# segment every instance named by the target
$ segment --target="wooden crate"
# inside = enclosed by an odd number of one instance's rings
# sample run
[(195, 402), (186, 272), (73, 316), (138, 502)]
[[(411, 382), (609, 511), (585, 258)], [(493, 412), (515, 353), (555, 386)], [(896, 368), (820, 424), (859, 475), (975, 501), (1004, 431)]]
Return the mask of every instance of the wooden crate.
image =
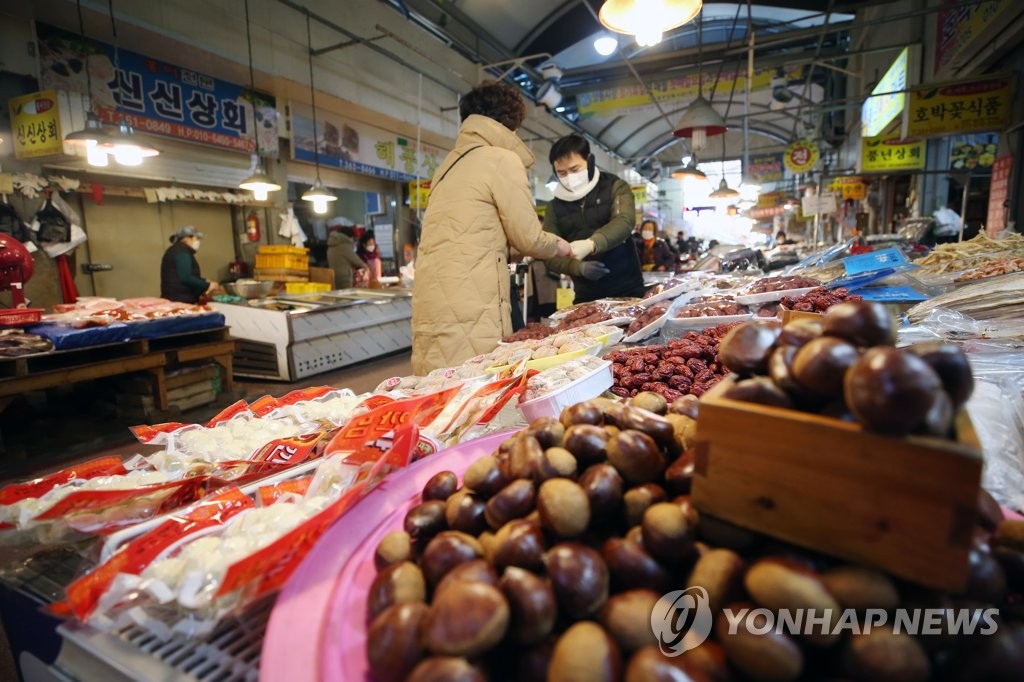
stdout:
[(896, 438), (865, 432), (860, 426), (818, 415), (730, 400), (721, 396), (733, 380), (727, 378), (702, 398), (698, 426), (693, 501), (700, 510), (736, 524), (826, 554), (878, 567), (915, 583), (956, 592), (965, 586), (983, 462), (978, 441), (965, 412), (957, 418), (958, 441), (916, 436)]

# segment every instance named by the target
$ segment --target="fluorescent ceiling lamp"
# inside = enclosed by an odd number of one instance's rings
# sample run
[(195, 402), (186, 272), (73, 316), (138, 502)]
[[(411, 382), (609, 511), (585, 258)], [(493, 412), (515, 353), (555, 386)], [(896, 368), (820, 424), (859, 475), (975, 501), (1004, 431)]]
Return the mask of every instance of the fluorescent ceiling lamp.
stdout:
[(641, 46), (656, 44), (661, 39), (661, 35), (690, 21), (698, 14), (702, 6), (702, 0), (606, 0), (599, 11), (599, 19), (606, 28), (619, 33), (634, 35)]
[(618, 42), (616, 38), (608, 35), (597, 38), (594, 42), (594, 48), (597, 53), (603, 56), (608, 56), (615, 52), (618, 47)]

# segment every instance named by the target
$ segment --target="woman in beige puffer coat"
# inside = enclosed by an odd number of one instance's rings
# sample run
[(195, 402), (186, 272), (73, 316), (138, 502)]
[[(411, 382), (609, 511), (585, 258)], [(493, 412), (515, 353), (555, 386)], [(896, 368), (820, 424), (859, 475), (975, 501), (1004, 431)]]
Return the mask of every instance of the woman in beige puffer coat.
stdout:
[(474, 356), (491, 351), (502, 337), (511, 333), (510, 274), (507, 265), (508, 246), (537, 259), (571, 255), (568, 242), (543, 231), (537, 218), (526, 169), (534, 163), (534, 156), (515, 133), (525, 116), (525, 107), (516, 88), (502, 83), (487, 83), (476, 88), (460, 100), (461, 127), (456, 144), (435, 173), (415, 265), (416, 271), (413, 290), (413, 371), (420, 376), (438, 368), (457, 365)]

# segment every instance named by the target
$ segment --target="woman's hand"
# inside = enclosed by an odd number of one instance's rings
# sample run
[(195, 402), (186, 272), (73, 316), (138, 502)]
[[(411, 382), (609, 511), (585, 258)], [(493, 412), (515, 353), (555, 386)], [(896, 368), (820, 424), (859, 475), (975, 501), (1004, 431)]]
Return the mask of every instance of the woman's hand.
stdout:
[(572, 249), (569, 243), (565, 240), (561, 238), (558, 238), (557, 243), (557, 248), (556, 257), (572, 257)]

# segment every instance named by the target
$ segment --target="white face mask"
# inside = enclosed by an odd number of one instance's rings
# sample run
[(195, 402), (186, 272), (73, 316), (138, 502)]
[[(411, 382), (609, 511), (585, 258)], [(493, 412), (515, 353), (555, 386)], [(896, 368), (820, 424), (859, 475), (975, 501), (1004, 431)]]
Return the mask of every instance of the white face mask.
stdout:
[(650, 240), (654, 238), (654, 233), (649, 231), (643, 231), (642, 234), (642, 238), (645, 240)]
[(575, 173), (570, 173), (560, 179), (563, 186), (570, 192), (574, 192), (585, 186), (589, 181), (588, 173), (587, 170), (582, 170)]
[(198, 252), (200, 248), (200, 243), (201, 243), (199, 239), (195, 239), (192, 243), (191, 247), (194, 252)]
[(365, 248), (366, 251), (371, 253), (375, 251), (377, 246), (373, 245), (366, 245)]

